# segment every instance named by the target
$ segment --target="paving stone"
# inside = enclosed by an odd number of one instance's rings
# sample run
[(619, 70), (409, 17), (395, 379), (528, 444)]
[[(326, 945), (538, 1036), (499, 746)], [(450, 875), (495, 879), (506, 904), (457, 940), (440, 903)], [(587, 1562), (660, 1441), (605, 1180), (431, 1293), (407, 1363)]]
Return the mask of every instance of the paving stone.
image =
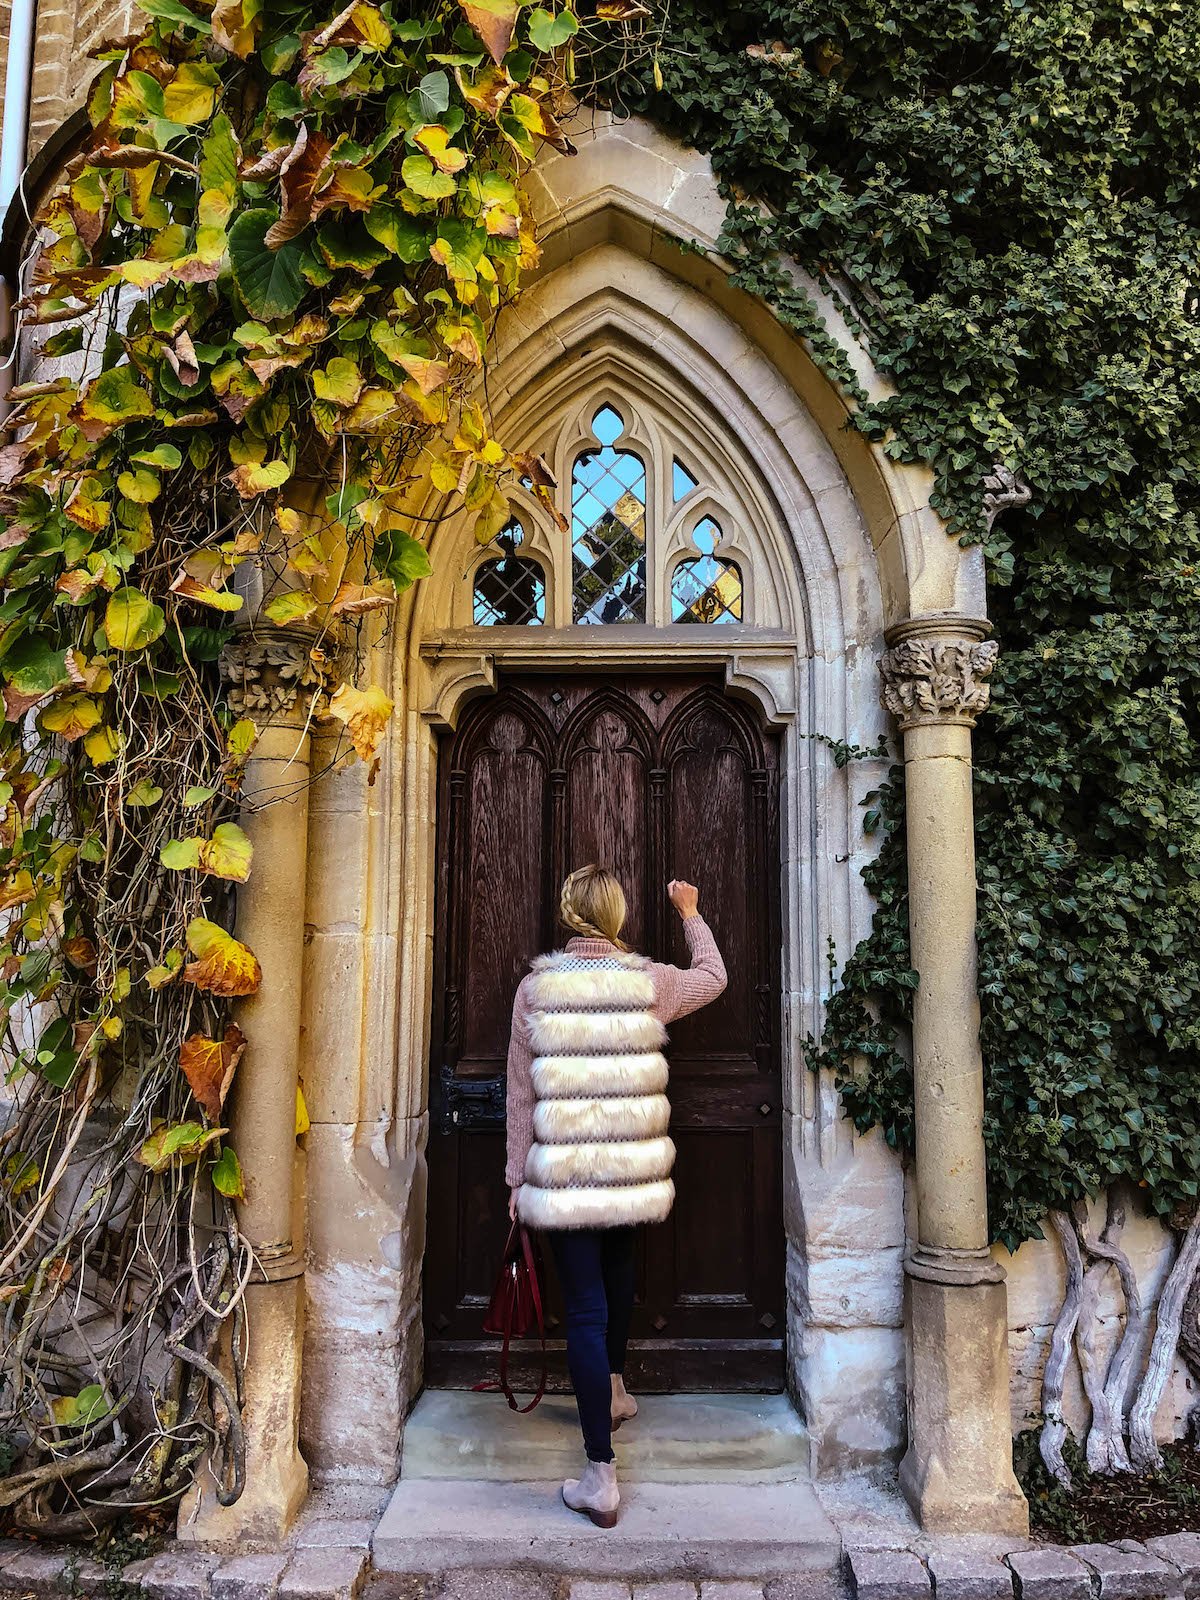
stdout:
[(123, 1576), (127, 1583), (138, 1585), (149, 1600), (208, 1600), (212, 1573), (225, 1559), (212, 1553), (191, 1549), (172, 1549), (134, 1563), (125, 1568)]
[(62, 1580), (69, 1552), (26, 1543), (19, 1552), (6, 1560), (0, 1575), (0, 1588), (56, 1597), (60, 1597), (69, 1592)]
[(85, 1596), (92, 1600), (106, 1600), (110, 1592), (111, 1580), (114, 1575), (111, 1569), (99, 1562), (87, 1557), (73, 1561), (69, 1558), (63, 1574), (64, 1589), (59, 1593), (71, 1593)]
[(929, 1557), (929, 1570), (936, 1600), (1013, 1600), (1013, 1573), (1000, 1559), (981, 1554), (934, 1552)]
[(848, 1584), (842, 1572), (813, 1572), (768, 1579), (764, 1585), (764, 1600), (845, 1600), (848, 1595)]
[(697, 1592), (696, 1583), (689, 1581), (678, 1580), (635, 1585), (633, 1589), (633, 1600), (696, 1600)]
[(582, 1580), (570, 1582), (569, 1590), (570, 1600), (630, 1600), (631, 1588), (629, 1583), (617, 1581), (597, 1581)]
[(1109, 1544), (1096, 1543), (1072, 1547), (1071, 1553), (1091, 1569), (1098, 1579), (1101, 1600), (1144, 1600), (1181, 1594), (1182, 1586), (1178, 1570), (1143, 1550), (1119, 1548)]
[(1191, 1531), (1156, 1537), (1145, 1540), (1145, 1546), (1150, 1554), (1173, 1565), (1181, 1574), (1183, 1594), (1189, 1597), (1200, 1595), (1200, 1535)]
[(367, 1554), (364, 1548), (300, 1549), (292, 1559), (281, 1578), (277, 1593), (280, 1600), (354, 1600), (363, 1586), (367, 1568)]
[(1094, 1591), (1090, 1569), (1065, 1550), (1057, 1547), (1012, 1552), (1003, 1558), (1013, 1573), (1018, 1600), (1091, 1600)]
[(877, 1551), (856, 1550), (849, 1553), (851, 1588), (858, 1600), (920, 1600), (930, 1594), (930, 1579), (924, 1565), (916, 1555), (906, 1551)]
[(424, 1574), (378, 1573), (369, 1569), (366, 1586), (363, 1591), (363, 1600), (426, 1600), (437, 1591), (438, 1580)]
[(460, 1568), (443, 1573), (439, 1600), (554, 1600), (557, 1587), (555, 1580), (548, 1575), (524, 1570)]
[(211, 1577), (211, 1600), (270, 1600), (275, 1593), (280, 1579), (289, 1559), (286, 1554), (269, 1553), (241, 1555), (225, 1560), (216, 1568)]
[(318, 1548), (369, 1548), (371, 1537), (376, 1524), (374, 1519), (328, 1519), (314, 1522), (304, 1530), (297, 1541), (297, 1549)]
[(763, 1600), (763, 1585), (759, 1582), (739, 1581), (705, 1580), (700, 1583), (700, 1600)]

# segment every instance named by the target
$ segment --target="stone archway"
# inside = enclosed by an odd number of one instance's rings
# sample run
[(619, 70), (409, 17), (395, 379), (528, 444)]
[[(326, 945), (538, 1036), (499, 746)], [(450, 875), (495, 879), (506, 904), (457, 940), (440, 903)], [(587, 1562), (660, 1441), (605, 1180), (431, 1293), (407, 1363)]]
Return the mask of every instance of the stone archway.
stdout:
[[(830, 764), (824, 739), (869, 740), (881, 725), (873, 691), (879, 663), (904, 730), (909, 771), (913, 933), (923, 975), (914, 1029), (919, 1129), (940, 1161), (919, 1164), (920, 1223), (907, 1266), (910, 1445), (903, 1478), (929, 1526), (1015, 1527), (1023, 1516), (1008, 1460), (1004, 1287), (987, 1258), (974, 975), (969, 733), (990, 665), (979, 556), (950, 541), (928, 502), (929, 480), (843, 428), (847, 405), (765, 308), (730, 287), (720, 258), (679, 251), (678, 241), (714, 247), (721, 206), (705, 163), (644, 126), (599, 119), (581, 138), (582, 156), (537, 170), (547, 254), (540, 277), (501, 329), (490, 400), (501, 431), (515, 442), (561, 394), (564, 370), (601, 347), (610, 362), (669, 363), (676, 393), (691, 391), (735, 434), (750, 482), (764, 494), (762, 579), (791, 587), (785, 627), (690, 644), (661, 632), (656, 647), (721, 670), (788, 730), (786, 977), (790, 1065), (788, 1209), (795, 1387), (812, 1427), (818, 1471), (868, 1463), (900, 1448), (904, 1389), (899, 1289), (906, 1239), (899, 1168), (873, 1141), (854, 1141), (839, 1118), (834, 1090), (803, 1070), (799, 1043), (819, 1027), (826, 938), (844, 958), (870, 917), (856, 872), (853, 779)], [(531, 650), (548, 667), (600, 649), (612, 663), (644, 657), (647, 639), (588, 642), (568, 628), (507, 642), (448, 625), (463, 529), (449, 520), (432, 538), (437, 576), (417, 587), (393, 620), (395, 650), (372, 655), (398, 709), (379, 781), (368, 787), (362, 767), (317, 778), (311, 795), (301, 1065), (312, 1123), (307, 1146), (307, 1310), (301, 1430), (319, 1480), (391, 1481), (406, 1410), (420, 1383), (419, 1267), (424, 1243), (434, 727), (493, 684), (498, 651), (515, 663)], [(260, 1469), (234, 1519), (258, 1529), (294, 1495), (294, 1410), (276, 1404), (255, 1447)], [(881, 387), (829, 295), (816, 298), (869, 390)], [(869, 1403), (855, 1382), (885, 1371)], [(329, 754), (313, 739), (313, 769), (321, 774)]]

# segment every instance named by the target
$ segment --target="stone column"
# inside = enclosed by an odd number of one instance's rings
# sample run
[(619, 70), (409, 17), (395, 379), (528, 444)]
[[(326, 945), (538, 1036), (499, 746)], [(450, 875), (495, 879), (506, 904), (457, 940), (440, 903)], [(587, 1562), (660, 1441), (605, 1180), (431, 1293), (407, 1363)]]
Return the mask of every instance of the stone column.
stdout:
[(909, 1445), (900, 1473), (903, 1491), (928, 1532), (1027, 1532), (1027, 1508), (1012, 1471), (1006, 1290), (1003, 1267), (990, 1256), (982, 1121), (983, 1093), (975, 946), (976, 895), (970, 729), (990, 698), (985, 681), (999, 654), (984, 620), (942, 613), (907, 620), (887, 631), (888, 650), (880, 664), (885, 707), (899, 719), (904, 741), (910, 931), (913, 964), (921, 979), (914, 997), (913, 1055), (916, 1126), (917, 1235), (906, 1261)]
[(247, 806), (242, 823), (255, 848), (250, 878), (238, 891), (236, 933), (257, 955), (264, 975), (259, 993), (236, 1004), (236, 1019), (247, 1040), (232, 1094), (232, 1139), (245, 1173), (246, 1199), (238, 1208), (240, 1230), (255, 1250), (256, 1266), (245, 1295), (247, 1342), (242, 1419), (246, 1440), (246, 1483), (239, 1500), (222, 1508), (211, 1473), (204, 1470), (180, 1508), (180, 1537), (224, 1543), (277, 1541), (285, 1533), (307, 1493), (308, 1472), (298, 1446), (304, 1316), (303, 1208), (297, 1203), (295, 1123), (299, 1057), (309, 788), (309, 719), (313, 695), (325, 685), (325, 660), (308, 639), (259, 626), (228, 645), (220, 663), (234, 712), (252, 717), (260, 731), (242, 783)]

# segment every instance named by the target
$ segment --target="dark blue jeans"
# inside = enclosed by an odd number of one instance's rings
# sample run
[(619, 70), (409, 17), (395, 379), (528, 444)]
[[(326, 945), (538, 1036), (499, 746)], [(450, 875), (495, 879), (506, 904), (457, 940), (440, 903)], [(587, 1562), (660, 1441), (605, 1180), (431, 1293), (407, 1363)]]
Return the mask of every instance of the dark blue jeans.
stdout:
[(566, 1308), (568, 1368), (576, 1398), (587, 1458), (591, 1461), (610, 1463), (614, 1458), (611, 1441), (611, 1373), (623, 1374), (634, 1290), (633, 1227), (610, 1228), (553, 1230), (547, 1234), (555, 1261)]

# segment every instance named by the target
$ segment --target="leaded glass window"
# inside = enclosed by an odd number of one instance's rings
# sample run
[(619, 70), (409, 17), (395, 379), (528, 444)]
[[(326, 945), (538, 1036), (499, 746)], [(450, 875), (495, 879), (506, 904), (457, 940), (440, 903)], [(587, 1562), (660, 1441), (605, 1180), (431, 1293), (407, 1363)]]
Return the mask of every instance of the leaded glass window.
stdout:
[(499, 558), (487, 560), (477, 568), (474, 581), (473, 618), (476, 625), (539, 625), (545, 622), (545, 580), (539, 562), (517, 555), (516, 551), (524, 538), (524, 528), (518, 519), (512, 519), (496, 538), (495, 543), (505, 553)]
[(626, 425), (614, 407), (605, 405), (593, 417), (592, 430), (602, 447), (578, 454), (572, 476), (572, 615), (576, 624), (646, 622), (647, 573), (646, 562), (646, 474), (642, 459), (631, 451), (614, 448)]
[(684, 623), (737, 623), (742, 621), (743, 586), (741, 572), (737, 564), (716, 554), (722, 536), (720, 527), (711, 517), (704, 517), (692, 532), (692, 543), (701, 555), (680, 560), (673, 571), (671, 582), (672, 621)]

